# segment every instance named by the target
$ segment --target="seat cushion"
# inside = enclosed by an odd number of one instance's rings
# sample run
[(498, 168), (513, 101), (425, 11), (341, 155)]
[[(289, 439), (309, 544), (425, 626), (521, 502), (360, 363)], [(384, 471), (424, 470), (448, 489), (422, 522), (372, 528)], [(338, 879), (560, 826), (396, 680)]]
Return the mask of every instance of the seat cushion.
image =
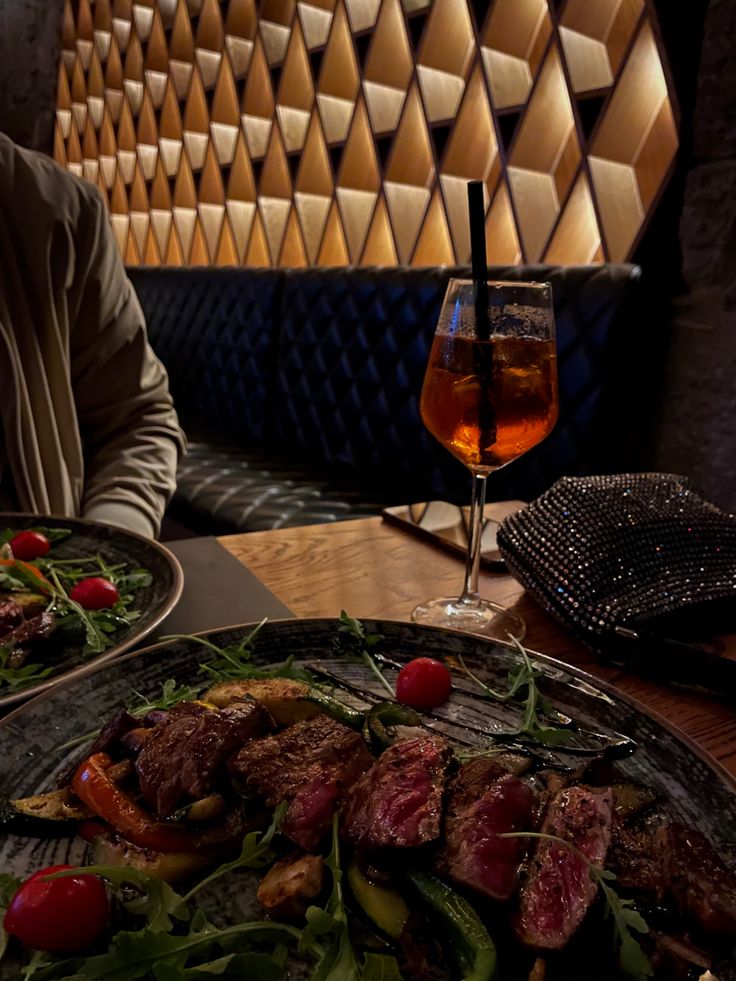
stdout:
[(158, 268), (134, 267), (127, 271), (145, 313), (150, 343), (167, 369), (171, 391), (184, 428), (194, 432), (205, 423), (212, 429), (235, 434), (245, 444), (264, 438), (272, 405), (276, 366), (277, 316), (283, 273), (277, 270), (241, 270), (206, 268)]
[(170, 517), (193, 531), (203, 534), (223, 534), (329, 522), (377, 515), (385, 504), (396, 503), (403, 498), (403, 490), (397, 486), (391, 499), (384, 501), (370, 484), (361, 484), (350, 471), (339, 468), (323, 468), (259, 449), (247, 450), (240, 446), (191, 441), (187, 456), (180, 465), (176, 495), (170, 507)]

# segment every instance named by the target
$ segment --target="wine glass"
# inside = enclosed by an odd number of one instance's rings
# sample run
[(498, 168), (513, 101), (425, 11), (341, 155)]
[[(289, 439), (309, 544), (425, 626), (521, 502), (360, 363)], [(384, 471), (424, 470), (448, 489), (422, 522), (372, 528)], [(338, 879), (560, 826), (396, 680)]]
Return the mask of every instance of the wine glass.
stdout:
[(417, 622), (480, 633), (497, 639), (524, 638), (525, 623), (517, 614), (479, 596), (478, 585), (480, 550), (487, 477), (541, 442), (553, 429), (558, 413), (558, 400), (555, 332), (551, 288), (547, 283), (482, 282), (450, 279), (429, 356), (420, 402), (422, 420), (432, 435), (470, 470), (473, 480), (465, 579), (461, 596), (431, 600), (415, 608), (412, 617)]

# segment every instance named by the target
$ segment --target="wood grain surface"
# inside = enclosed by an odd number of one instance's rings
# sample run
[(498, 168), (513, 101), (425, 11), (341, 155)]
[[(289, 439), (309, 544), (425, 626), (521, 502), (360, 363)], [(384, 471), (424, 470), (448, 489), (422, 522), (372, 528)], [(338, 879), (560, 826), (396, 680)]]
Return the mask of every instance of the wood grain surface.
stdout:
[[(425, 599), (460, 593), (464, 561), (376, 518), (226, 536), (219, 541), (254, 573), (298, 617), (334, 617), (344, 608), (353, 616), (410, 620), (412, 608)], [(527, 622), (526, 646), (583, 669), (612, 684), (681, 729), (736, 776), (736, 702), (655, 682), (599, 660), (541, 610), (510, 575), (481, 571), (481, 595), (517, 610)], [(729, 652), (736, 649), (736, 637), (721, 640)]]

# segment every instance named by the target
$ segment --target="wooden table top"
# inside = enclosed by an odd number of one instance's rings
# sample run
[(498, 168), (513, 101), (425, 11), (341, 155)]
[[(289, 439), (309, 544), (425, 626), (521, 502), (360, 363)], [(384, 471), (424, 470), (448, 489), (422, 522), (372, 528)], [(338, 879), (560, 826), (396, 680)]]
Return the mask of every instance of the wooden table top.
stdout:
[[(358, 618), (410, 620), (412, 608), (426, 599), (460, 593), (464, 570), (464, 561), (378, 518), (372, 518), (227, 536), (218, 540), (242, 562), (298, 617), (337, 617), (343, 608)], [(736, 705), (708, 695), (667, 686), (595, 660), (591, 653), (541, 610), (510, 575), (481, 571), (480, 594), (518, 611), (527, 623), (526, 647), (556, 657), (610, 683), (647, 706), (686, 733), (736, 776)]]

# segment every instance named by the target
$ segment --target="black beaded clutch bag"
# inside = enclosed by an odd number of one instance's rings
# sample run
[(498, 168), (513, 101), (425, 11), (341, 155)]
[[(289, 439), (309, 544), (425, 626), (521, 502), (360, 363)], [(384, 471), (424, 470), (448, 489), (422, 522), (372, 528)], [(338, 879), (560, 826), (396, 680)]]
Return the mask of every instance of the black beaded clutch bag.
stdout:
[(736, 515), (728, 514), (699, 496), (685, 478), (667, 474), (644, 473), (562, 479), (527, 507), (503, 520), (498, 532), (498, 546), (509, 570), (546, 610), (592, 648), (614, 658), (635, 659), (641, 667), (676, 680), (736, 691), (736, 663), (694, 643), (736, 629)]

